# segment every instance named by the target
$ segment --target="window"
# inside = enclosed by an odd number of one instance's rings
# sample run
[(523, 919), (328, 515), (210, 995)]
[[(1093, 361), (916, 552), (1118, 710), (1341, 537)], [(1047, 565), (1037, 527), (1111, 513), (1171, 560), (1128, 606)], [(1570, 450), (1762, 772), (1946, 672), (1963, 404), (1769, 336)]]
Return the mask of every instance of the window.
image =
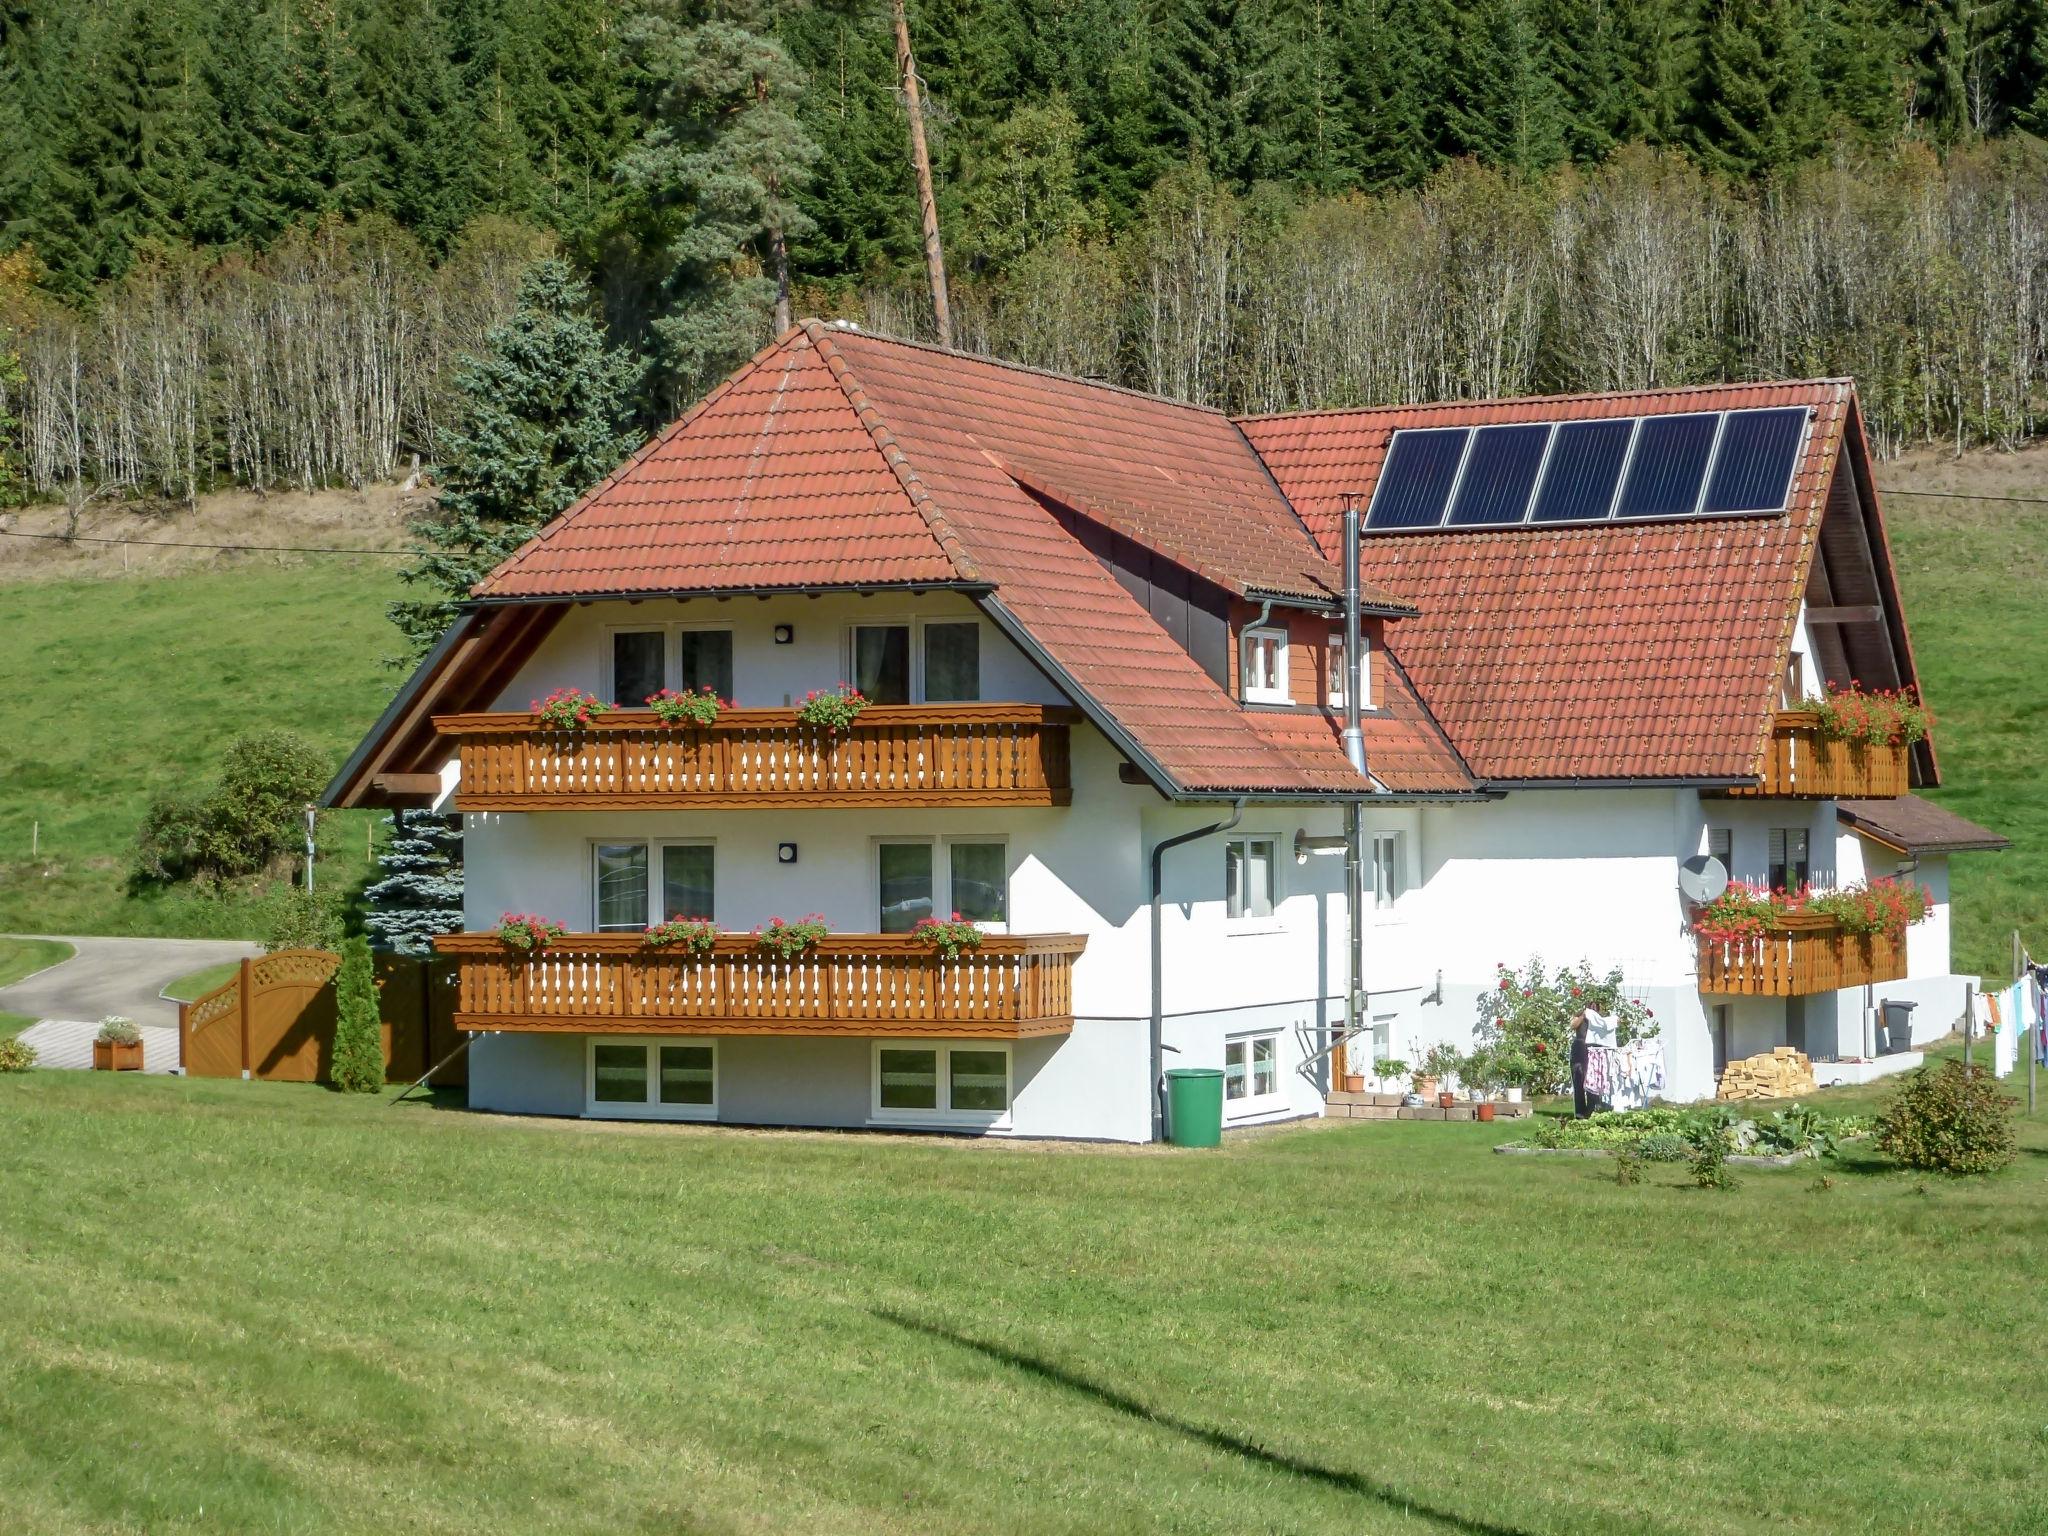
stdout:
[(946, 839), (943, 860), (931, 840), (881, 841), (877, 846), (879, 929), (885, 933), (909, 932), (923, 917), (958, 912), (963, 919), (987, 925), (1007, 925), (1007, 844), (997, 839)]
[(1376, 1015), (1371, 1019), (1370, 1036), (1373, 1062), (1393, 1059), (1393, 1029), (1396, 1015), (1391, 1014)]
[(1007, 846), (999, 842), (954, 842), (949, 845), (949, 909), (965, 919), (986, 924), (1007, 924)]
[(1805, 698), (1804, 669), (1804, 655), (1793, 651), (1788, 657), (1783, 693), (1783, 702), (1786, 707), (1795, 707)]
[(873, 1115), (877, 1120), (928, 1120), (977, 1125), (996, 1125), (1008, 1116), (1011, 1100), (1011, 1049), (979, 1042), (954, 1044), (882, 1041), (875, 1049)]
[(1225, 1043), (1224, 1066), (1224, 1088), (1226, 1104), (1269, 1098), (1278, 1095), (1278, 1034), (1265, 1034), (1229, 1040)]
[(852, 632), (852, 683), (867, 699), (877, 704), (908, 704), (911, 700), (910, 625), (857, 625)]
[(1405, 833), (1375, 833), (1371, 839), (1371, 874), (1375, 907), (1382, 909), (1392, 908), (1406, 887)]
[(1226, 842), (1226, 914), (1230, 919), (1271, 918), (1274, 908), (1274, 840), (1270, 838), (1232, 838)]
[(1706, 843), (1706, 852), (1721, 863), (1724, 871), (1732, 877), (1733, 873), (1732, 851), (1733, 837), (1731, 828), (1709, 826), (1707, 830)]
[[(709, 842), (677, 843), (598, 843), (593, 847), (595, 932), (639, 931), (666, 918), (678, 916), (710, 919), (715, 913), (714, 848)], [(659, 902), (649, 879), (656, 866), (660, 870)]]
[(666, 687), (666, 631), (658, 630), (613, 631), (610, 698), (624, 708), (641, 708), (649, 696)]
[(1242, 699), (1248, 702), (1289, 703), (1291, 698), (1288, 692), (1288, 636), (1284, 630), (1270, 628), (1246, 629), (1241, 639), (1240, 690)]
[[(1347, 680), (1345, 635), (1342, 631), (1333, 631), (1329, 642), (1326, 696), (1327, 707), (1334, 711), (1345, 708), (1345, 688)], [(1361, 631), (1360, 710), (1369, 710), (1374, 707), (1371, 668), (1372, 651), (1370, 637)]]
[(1803, 828), (1772, 828), (1769, 833), (1769, 864), (1768, 883), (1771, 888), (1795, 891), (1809, 883), (1811, 876), (1809, 852), (1809, 831)]
[(616, 1040), (593, 1037), (588, 1041), (586, 1114), (641, 1118), (712, 1119), (716, 1114), (716, 1041)]
[(691, 692), (707, 687), (721, 699), (734, 698), (733, 635), (728, 629), (686, 629), (679, 632), (679, 690)]
[(976, 701), (981, 697), (979, 662), (979, 626), (972, 622), (927, 623), (923, 630), (924, 687), (923, 696), (927, 702), (958, 701)]

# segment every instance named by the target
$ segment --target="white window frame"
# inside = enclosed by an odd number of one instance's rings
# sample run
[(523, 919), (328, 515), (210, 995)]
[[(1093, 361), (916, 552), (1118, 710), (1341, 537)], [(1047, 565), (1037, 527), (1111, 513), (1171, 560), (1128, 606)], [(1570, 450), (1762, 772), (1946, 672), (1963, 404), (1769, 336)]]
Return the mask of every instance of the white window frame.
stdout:
[[(1290, 633), (1284, 626), (1249, 626), (1241, 632), (1239, 644), (1239, 673), (1240, 697), (1243, 702), (1286, 705), (1294, 703), (1289, 688), (1289, 669)], [(1268, 640), (1274, 641), (1275, 675), (1268, 683), (1255, 687), (1251, 680), (1253, 672), (1251, 657), (1254, 647)]]
[[(1259, 1029), (1226, 1036), (1224, 1044), (1224, 1113), (1226, 1120), (1265, 1116), (1288, 1107), (1280, 1055), (1281, 1030)], [(1253, 1083), (1253, 1050), (1256, 1042), (1271, 1041), (1273, 1050), (1273, 1090), (1265, 1095), (1249, 1092), (1234, 1100), (1230, 1095), (1230, 1053), (1233, 1047), (1243, 1047), (1245, 1054), (1245, 1080), (1248, 1091)]]
[[(1269, 833), (1250, 833), (1227, 837), (1224, 841), (1224, 919), (1230, 931), (1240, 933), (1262, 933), (1278, 931), (1281, 926), (1280, 909), (1284, 898), (1281, 879), (1280, 840), (1277, 835)], [(1230, 848), (1245, 847), (1246, 851), (1239, 857), (1239, 869), (1250, 868), (1249, 844), (1266, 843), (1270, 850), (1267, 861), (1270, 911), (1265, 914), (1233, 913), (1232, 907), (1236, 894), (1230, 887)]]
[(645, 708), (644, 702), (622, 700), (617, 697), (617, 681), (615, 673), (615, 639), (619, 634), (640, 633), (659, 633), (663, 639), (662, 687), (674, 689), (680, 686), (680, 635), (682, 631), (703, 632), (721, 631), (733, 636), (733, 693), (736, 698), (739, 691), (740, 651), (736, 626), (729, 622), (697, 620), (638, 622), (606, 625), (600, 665), (601, 696), (623, 708)]
[(952, 889), (951, 850), (954, 844), (999, 844), (1004, 850), (1004, 907), (1011, 914), (1004, 922), (977, 922), (984, 933), (1003, 934), (1015, 931), (1016, 922), (1011, 884), (1010, 841), (1008, 834), (962, 832), (946, 834), (876, 834), (871, 840), (869, 892), (873, 899), (868, 908), (873, 914), (874, 932), (881, 932), (881, 849), (888, 845), (926, 844), (933, 848), (933, 916), (947, 919), (955, 908)]
[(979, 632), (977, 655), (977, 699), (972, 701), (945, 700), (938, 703), (973, 703), (987, 701), (986, 679), (980, 664), (988, 656), (988, 631), (977, 615), (895, 615), (865, 616), (847, 624), (842, 649), (844, 673), (850, 687), (854, 685), (856, 631), (872, 628), (906, 628), (909, 632), (909, 704), (926, 705), (925, 646), (924, 630), (929, 626), (970, 625)]
[[(718, 1043), (715, 1037), (688, 1035), (638, 1036), (595, 1034), (585, 1036), (584, 1109), (585, 1118), (690, 1121), (714, 1121), (718, 1118), (721, 1076)], [(712, 1057), (712, 1102), (707, 1105), (670, 1105), (659, 1103), (659, 1046), (687, 1046), (711, 1049)], [(601, 1045), (642, 1047), (646, 1052), (646, 1067), (649, 1098), (638, 1103), (601, 1103), (595, 1098), (596, 1048)]]
[[(1326, 708), (1333, 712), (1344, 709), (1346, 672), (1344, 666), (1345, 635), (1343, 630), (1333, 630), (1330, 635), (1327, 657), (1328, 683), (1326, 690)], [(1375, 707), (1372, 680), (1373, 653), (1370, 635), (1361, 630), (1360, 640), (1361, 664), (1361, 711), (1370, 711)]]
[(731, 637), (731, 646), (733, 679), (730, 697), (737, 703), (739, 692), (741, 650), (736, 626), (732, 623), (702, 620), (677, 621), (670, 625), (671, 635), (669, 646), (668, 687), (681, 689), (681, 652), (680, 637), (685, 632), (701, 633), (722, 631)]
[[(1368, 852), (1371, 872), (1372, 906), (1376, 912), (1388, 913), (1397, 910), (1398, 899), (1407, 893), (1408, 883), (1406, 832), (1398, 830), (1372, 832), (1368, 836)], [(1401, 887), (1399, 892), (1390, 891), (1389, 872), (1397, 879)]]
[[(665, 921), (667, 914), (657, 911), (662, 882), (661, 851), (672, 846), (708, 847), (713, 850), (713, 904), (715, 909), (719, 900), (717, 840), (711, 837), (684, 837), (654, 838), (625, 834), (617, 836), (589, 838), (585, 865), (587, 880), (587, 910), (590, 915), (589, 932), (599, 932), (597, 852), (599, 848), (638, 845), (647, 847), (648, 853), (647, 927)], [(717, 912), (693, 915), (717, 921)]]
[[(1013, 1124), (1016, 1076), (1014, 1043), (1002, 1040), (946, 1039), (887, 1037), (872, 1040), (870, 1062), (870, 1107), (868, 1123), (879, 1126), (937, 1126), (986, 1130), (1008, 1130)], [(881, 1103), (881, 1053), (885, 1050), (927, 1050), (934, 1051), (940, 1104), (935, 1109), (884, 1108)], [(957, 1110), (950, 1107), (951, 1055), (955, 1050), (1001, 1052), (1005, 1065), (1005, 1109), (1000, 1112)]]

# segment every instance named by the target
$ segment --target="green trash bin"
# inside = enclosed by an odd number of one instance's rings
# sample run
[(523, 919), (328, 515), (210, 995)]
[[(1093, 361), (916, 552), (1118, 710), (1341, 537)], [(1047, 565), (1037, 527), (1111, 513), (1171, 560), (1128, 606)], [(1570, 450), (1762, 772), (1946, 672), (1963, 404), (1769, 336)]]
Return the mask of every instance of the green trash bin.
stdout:
[(1188, 1147), (1214, 1147), (1220, 1144), (1222, 1121), (1224, 1072), (1214, 1068), (1176, 1068), (1166, 1071), (1168, 1106), (1168, 1138), (1173, 1144)]

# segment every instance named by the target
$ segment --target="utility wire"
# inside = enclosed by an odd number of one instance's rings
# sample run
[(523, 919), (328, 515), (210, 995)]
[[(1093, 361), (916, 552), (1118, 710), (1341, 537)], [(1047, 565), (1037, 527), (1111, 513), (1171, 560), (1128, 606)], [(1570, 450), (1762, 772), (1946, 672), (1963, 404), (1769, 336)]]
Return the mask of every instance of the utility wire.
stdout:
[(1901, 488), (1887, 489), (1880, 487), (1881, 494), (1888, 496), (1907, 496), (2040, 505), (2048, 505), (2048, 498), (2005, 495), (1915, 490)]
[(8, 537), (106, 545), (125, 545), (134, 547), (196, 549), (236, 552), (269, 552), (408, 557), (420, 554), (420, 550), (305, 546), (282, 546), (181, 541), (162, 541), (0, 529), (0, 534)]

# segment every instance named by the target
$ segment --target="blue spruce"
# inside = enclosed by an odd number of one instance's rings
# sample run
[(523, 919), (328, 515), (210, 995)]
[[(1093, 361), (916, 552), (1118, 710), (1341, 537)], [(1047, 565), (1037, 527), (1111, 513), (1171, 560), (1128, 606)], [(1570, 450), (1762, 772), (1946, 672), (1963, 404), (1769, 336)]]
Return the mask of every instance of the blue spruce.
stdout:
[(430, 955), (435, 935), (460, 930), (462, 923), (461, 829), (458, 819), (422, 810), (399, 810), (389, 820), (393, 830), (379, 861), (384, 876), (365, 890), (369, 910), (363, 922), (378, 950), (404, 955)]

